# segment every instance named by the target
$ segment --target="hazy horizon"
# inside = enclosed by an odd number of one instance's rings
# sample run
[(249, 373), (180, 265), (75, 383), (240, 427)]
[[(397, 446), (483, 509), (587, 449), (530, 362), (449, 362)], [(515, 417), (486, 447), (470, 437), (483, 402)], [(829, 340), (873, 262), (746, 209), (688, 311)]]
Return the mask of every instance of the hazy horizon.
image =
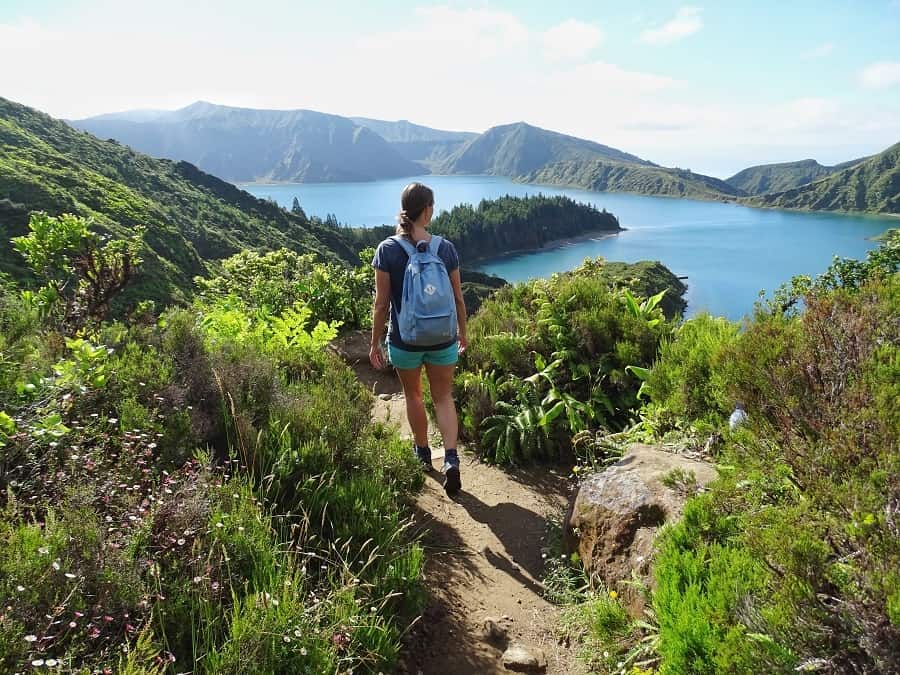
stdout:
[(344, 116), (408, 121), (432, 128), (476, 132), (517, 121), (609, 145), (660, 164), (725, 177), (751, 165), (811, 159), (830, 165), (881, 151), (900, 139), (900, 0), (874, 0), (865, 4), (747, 2), (700, 6), (660, 0), (636, 8), (607, 7), (580, 0), (560, 6), (512, 1), (435, 3), (403, 1), (390, 3), (307, 5), (278, 0), (254, 3), (202, 0), (186, 6), (175, 1), (119, 3), (106, 0), (7, 0), (0, 9), (0, 59), (15, 66), (0, 71), (0, 95), (63, 118), (73, 119), (137, 109), (174, 110), (200, 100), (237, 107), (264, 109), (305, 109)]

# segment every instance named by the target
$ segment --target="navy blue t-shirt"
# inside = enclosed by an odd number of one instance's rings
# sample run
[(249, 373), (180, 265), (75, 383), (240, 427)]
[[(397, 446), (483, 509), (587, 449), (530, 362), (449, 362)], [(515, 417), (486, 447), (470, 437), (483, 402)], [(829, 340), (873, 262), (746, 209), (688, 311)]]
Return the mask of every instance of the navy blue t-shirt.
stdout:
[[(445, 344), (425, 347), (419, 347), (405, 344), (400, 337), (398, 314), (402, 303), (403, 282), (409, 258), (402, 245), (392, 238), (388, 238), (380, 243), (375, 253), (372, 264), (377, 269), (387, 272), (390, 276), (391, 296), (390, 326), (388, 336), (388, 340), (391, 345), (409, 351), (430, 351), (442, 349), (455, 343), (449, 342)], [(459, 257), (454, 245), (444, 238), (438, 249), (438, 255), (444, 263), (448, 274), (459, 268)], [(424, 242), (419, 242), (420, 245), (425, 246)]]

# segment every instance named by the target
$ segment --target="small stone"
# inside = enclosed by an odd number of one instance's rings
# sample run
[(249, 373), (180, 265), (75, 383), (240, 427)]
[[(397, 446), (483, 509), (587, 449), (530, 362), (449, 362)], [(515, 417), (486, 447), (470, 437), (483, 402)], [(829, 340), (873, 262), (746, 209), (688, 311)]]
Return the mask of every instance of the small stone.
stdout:
[(542, 650), (517, 642), (512, 642), (502, 656), (502, 663), (506, 669), (518, 672), (537, 672), (545, 670), (547, 666), (546, 656)]
[(499, 620), (493, 617), (486, 617), (483, 622), (482, 627), (482, 637), (491, 641), (501, 641), (507, 639), (507, 630), (499, 624)]
[(381, 393), (383, 394), (379, 394), (379, 398), (384, 401), (390, 401), (392, 398), (391, 394), (385, 393)]

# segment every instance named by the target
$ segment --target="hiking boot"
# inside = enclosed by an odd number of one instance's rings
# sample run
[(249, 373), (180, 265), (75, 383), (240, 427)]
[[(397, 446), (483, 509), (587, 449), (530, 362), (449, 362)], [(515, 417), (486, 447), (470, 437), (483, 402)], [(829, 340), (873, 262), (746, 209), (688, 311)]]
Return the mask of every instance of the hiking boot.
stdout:
[(423, 468), (427, 471), (433, 470), (433, 467), (431, 455), (431, 449), (428, 447), (421, 448), (423, 447), (414, 446), (414, 451), (417, 457), (423, 465)]
[(459, 462), (458, 456), (454, 455), (450, 455), (446, 457), (442, 470), (444, 477), (443, 487), (448, 495), (453, 495), (459, 492), (461, 488), (461, 484)]

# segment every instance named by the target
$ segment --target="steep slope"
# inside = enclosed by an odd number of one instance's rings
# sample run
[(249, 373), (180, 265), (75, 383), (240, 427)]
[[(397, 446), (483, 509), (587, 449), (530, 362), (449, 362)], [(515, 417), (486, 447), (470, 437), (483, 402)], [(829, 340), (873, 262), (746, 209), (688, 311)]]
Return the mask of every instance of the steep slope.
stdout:
[(833, 166), (823, 166), (813, 159), (782, 163), (753, 166), (739, 172), (725, 181), (729, 184), (750, 195), (755, 195), (789, 190), (815, 181), (862, 162), (868, 158), (861, 158)]
[(858, 211), (876, 213), (900, 213), (900, 142), (884, 151), (850, 167), (807, 185), (780, 192), (752, 197), (745, 201), (751, 205), (820, 210)]
[[(99, 228), (119, 235), (138, 225), (145, 225), (147, 249), (141, 277), (131, 291), (131, 296), (166, 301), (181, 298), (193, 287), (193, 276), (207, 272), (211, 262), (248, 248), (272, 249), (284, 246), (297, 251), (316, 253), (323, 258), (352, 260), (356, 258), (337, 233), (322, 225), (288, 213), (186, 163), (154, 159), (112, 141), (103, 141), (38, 111), (0, 98), (0, 241), (24, 233), (30, 211), (43, 210), (53, 214), (72, 212), (96, 218)], [(0, 246), (0, 269), (21, 275), (21, 262), (8, 246)]]
[(592, 160), (597, 159), (632, 163), (645, 166), (655, 165), (628, 153), (594, 142), (542, 129), (521, 122), (513, 124), (493, 127), (479, 136), (469, 141), (439, 166), (440, 173), (489, 174), (514, 177), (525, 175), (557, 162), (571, 160)]
[(600, 191), (612, 191), (631, 192), (640, 194), (707, 199), (724, 199), (744, 195), (742, 191), (719, 179), (692, 172), (688, 170), (596, 160), (580, 161), (575, 160), (555, 163), (522, 176), (521, 180), (531, 183), (558, 185)]
[(393, 122), (361, 117), (352, 117), (354, 122), (370, 129), (386, 140), (403, 157), (418, 164), (427, 171), (434, 171), (449, 157), (468, 141), (476, 137), (477, 133), (439, 130), (419, 125), (403, 120)]
[(102, 138), (113, 138), (138, 150), (155, 156), (187, 161), (223, 179), (235, 182), (270, 181), (302, 182), (363, 181), (412, 175), (422, 172), (420, 167), (402, 156), (376, 133), (343, 117), (305, 110), (280, 111), (237, 108), (199, 102), (180, 110), (161, 114), (123, 113), (73, 121), (72, 125)]

